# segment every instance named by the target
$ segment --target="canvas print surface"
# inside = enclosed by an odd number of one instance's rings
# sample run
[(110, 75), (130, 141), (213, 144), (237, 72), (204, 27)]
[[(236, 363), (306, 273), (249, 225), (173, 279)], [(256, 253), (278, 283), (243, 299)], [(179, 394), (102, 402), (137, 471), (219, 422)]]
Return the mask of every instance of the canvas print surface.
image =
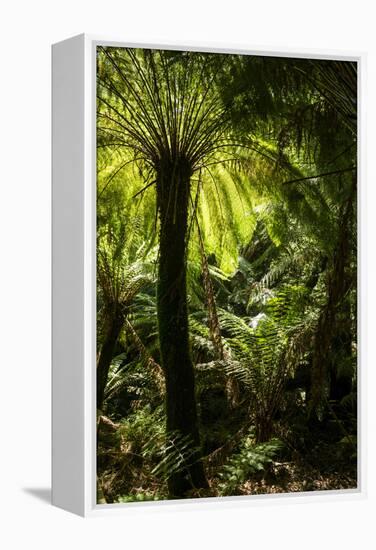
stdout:
[(103, 503), (348, 489), (357, 487), (357, 165), (357, 67), (356, 62), (97, 46), (97, 502)]

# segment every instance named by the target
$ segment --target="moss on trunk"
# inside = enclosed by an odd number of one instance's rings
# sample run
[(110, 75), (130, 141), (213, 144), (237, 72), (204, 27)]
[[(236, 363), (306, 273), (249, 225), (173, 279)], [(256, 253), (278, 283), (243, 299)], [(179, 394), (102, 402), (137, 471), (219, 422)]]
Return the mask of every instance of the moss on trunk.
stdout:
[(207, 487), (201, 456), (195, 392), (194, 370), (190, 354), (186, 278), (186, 253), (191, 169), (189, 164), (183, 157), (174, 162), (169, 160), (159, 163), (157, 170), (157, 195), (161, 226), (160, 233), (159, 272), (157, 297), (159, 334), (161, 358), (166, 380), (166, 399), (167, 433), (176, 434), (190, 438), (193, 447), (197, 449), (186, 465), (177, 472), (169, 476), (169, 492), (171, 498), (184, 497), (191, 489)]

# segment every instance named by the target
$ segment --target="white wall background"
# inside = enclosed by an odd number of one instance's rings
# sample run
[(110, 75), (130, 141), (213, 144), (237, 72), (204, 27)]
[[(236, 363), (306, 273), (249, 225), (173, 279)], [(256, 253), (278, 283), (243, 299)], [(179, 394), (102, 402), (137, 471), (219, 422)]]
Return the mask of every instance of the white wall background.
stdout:
[[(10, 0), (2, 5), (0, 27), (0, 141), (1, 160), (0, 179), (0, 305), (1, 417), (0, 440), (0, 543), (3, 549), (61, 549), (76, 548), (103, 549), (119, 547), (199, 549), (203, 548), (328, 549), (372, 549), (376, 547), (376, 456), (375, 447), (376, 421), (374, 393), (376, 389), (373, 309), (375, 305), (375, 177), (376, 45), (375, 16), (372, 12), (373, 1), (282, 0), (191, 0), (187, 3), (176, 0), (54, 0)], [(50, 43), (84, 32), (136, 42), (206, 41), (248, 44), (252, 47), (335, 49), (368, 52), (367, 130), (368, 172), (368, 242), (366, 246), (369, 284), (366, 300), (368, 304), (368, 390), (369, 472), (368, 499), (360, 501), (288, 503), (203, 511), (199, 507), (187, 512), (151, 511), (144, 509), (133, 514), (84, 520), (52, 507), (47, 503), (50, 474)]]

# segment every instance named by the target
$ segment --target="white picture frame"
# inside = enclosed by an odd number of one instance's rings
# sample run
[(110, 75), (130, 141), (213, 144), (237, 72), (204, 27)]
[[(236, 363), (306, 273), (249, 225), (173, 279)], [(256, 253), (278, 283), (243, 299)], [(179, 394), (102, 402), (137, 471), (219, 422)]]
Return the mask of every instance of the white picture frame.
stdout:
[[(366, 447), (365, 434), (366, 386), (365, 343), (363, 335), (366, 307), (364, 296), (366, 270), (364, 254), (364, 226), (365, 184), (363, 172), (364, 164), (364, 115), (363, 111), (365, 60), (365, 54), (321, 51), (261, 50), (249, 46), (232, 48), (225, 44), (131, 44), (120, 40), (97, 37), (83, 34), (52, 45), (52, 288), (52, 504), (82, 516), (87, 516), (124, 511), (129, 507), (152, 506), (188, 507), (199, 503), (199, 507), (240, 506), (264, 504), (274, 500), (290, 502), (294, 500), (364, 498), (366, 494)], [(95, 405), (96, 311), (95, 257), (96, 247), (96, 45), (104, 45), (248, 54), (283, 57), (295, 57), (355, 61), (358, 65), (358, 300), (358, 331), (359, 343), (358, 366), (359, 381), (358, 394), (358, 488), (353, 490), (216, 498), (140, 503), (97, 505), (96, 500), (96, 409)]]

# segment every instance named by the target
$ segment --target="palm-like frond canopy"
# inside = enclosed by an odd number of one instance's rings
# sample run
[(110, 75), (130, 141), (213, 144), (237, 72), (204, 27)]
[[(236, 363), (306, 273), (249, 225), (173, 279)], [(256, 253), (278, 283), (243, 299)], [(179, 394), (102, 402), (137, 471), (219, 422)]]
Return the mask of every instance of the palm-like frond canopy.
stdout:
[(154, 168), (164, 159), (186, 158), (194, 171), (199, 170), (217, 149), (227, 144), (228, 118), (227, 109), (216, 90), (216, 71), (220, 67), (223, 71), (227, 56), (215, 56), (190, 52), (176, 52), (124, 49), (101, 47), (99, 53), (98, 92), (99, 143), (109, 145), (113, 144), (127, 146)]

